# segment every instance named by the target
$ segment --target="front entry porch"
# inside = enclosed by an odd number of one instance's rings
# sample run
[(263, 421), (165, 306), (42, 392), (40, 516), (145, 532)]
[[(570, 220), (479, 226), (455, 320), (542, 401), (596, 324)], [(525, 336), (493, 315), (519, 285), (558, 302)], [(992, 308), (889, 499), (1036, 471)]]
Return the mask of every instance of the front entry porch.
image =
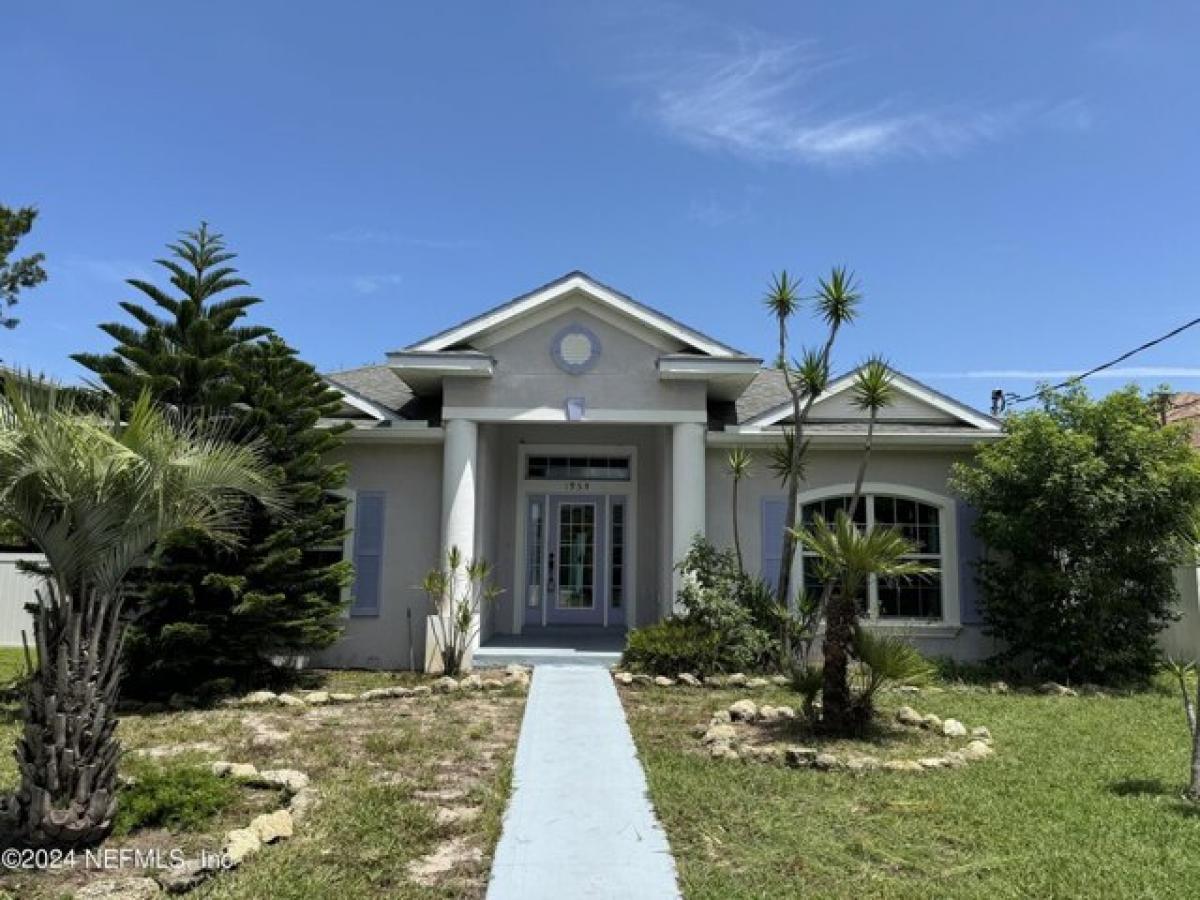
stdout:
[(620, 627), (561, 625), (550, 625), (543, 627), (528, 626), (519, 634), (495, 634), (490, 637), (475, 651), (474, 664), (481, 668), (500, 667), (514, 663), (531, 666), (552, 664), (589, 665), (609, 667), (617, 663), (625, 646), (626, 630)]

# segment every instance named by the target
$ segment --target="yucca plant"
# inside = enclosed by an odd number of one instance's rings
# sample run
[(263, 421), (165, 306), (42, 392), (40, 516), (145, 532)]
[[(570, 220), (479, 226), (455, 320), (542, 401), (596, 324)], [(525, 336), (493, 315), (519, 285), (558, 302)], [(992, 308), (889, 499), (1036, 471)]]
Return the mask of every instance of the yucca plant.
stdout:
[(156, 408), (144, 394), (122, 418), (114, 405), (107, 411), (87, 411), (69, 395), (24, 379), (8, 378), (0, 404), (0, 518), (11, 520), (46, 557), (49, 575), (33, 613), (36, 656), (26, 651), (30, 675), (24, 691), (22, 732), (15, 751), (20, 780), (16, 794), (0, 798), (0, 841), (33, 846), (75, 847), (98, 843), (110, 833), (116, 808), (116, 778), (119, 753), (116, 713), (126, 621), (122, 615), (127, 575), (150, 559), (160, 538), (185, 529), (232, 547), (248, 496), (268, 505), (278, 505), (276, 488), (257, 445), (237, 446), (224, 440), (219, 428)]
[(909, 558), (917, 549), (899, 530), (891, 528), (859, 529), (845, 511), (839, 510), (832, 524), (818, 515), (809, 527), (795, 530), (795, 538), (815, 554), (816, 571), (822, 581), (837, 585), (825, 611), (826, 626), (823, 643), (822, 725), (832, 732), (841, 734), (856, 731), (861, 724), (855, 713), (848, 675), (858, 614), (856, 598), (871, 575), (888, 578), (917, 577), (933, 571), (929, 566)]
[(466, 560), (457, 546), (452, 546), (446, 555), (445, 566), (428, 572), (422, 581), (422, 588), (429, 600), (432, 614), (431, 630), (444, 674), (456, 677), (462, 673), (468, 652), (479, 635), (483, 608), (500, 594), (500, 590), (491, 583), (491, 566), (483, 559)]

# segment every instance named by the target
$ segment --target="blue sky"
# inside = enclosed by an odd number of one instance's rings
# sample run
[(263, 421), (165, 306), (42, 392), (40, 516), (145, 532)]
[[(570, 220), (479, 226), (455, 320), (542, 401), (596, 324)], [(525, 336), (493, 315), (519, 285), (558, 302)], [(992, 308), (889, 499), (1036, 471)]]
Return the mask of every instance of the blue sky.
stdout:
[[(8, 76), (0, 157), (0, 203), (38, 205), (42, 215), (28, 248), (46, 252), (51, 280), (21, 303), (19, 329), (0, 334), (0, 358), (75, 379), (81, 374), (67, 354), (110, 345), (95, 324), (120, 317), (116, 302), (133, 297), (122, 278), (153, 274), (164, 243), (204, 218), (225, 234), (263, 304), (257, 312), (324, 371), (382, 360), (382, 355), (577, 267), (746, 351), (769, 356), (773, 334), (758, 302), (772, 272), (784, 267), (811, 280), (837, 262), (857, 271), (866, 294), (863, 316), (838, 348), (839, 368), (881, 351), (903, 370), (980, 407), (994, 385), (1023, 392), (1038, 380), (1089, 367), (1200, 314), (1199, 76), (1200, 8), (1193, 3), (711, 4), (622, 3), (229, 3), (181, 4), (9, 2), (0, 13)], [(1101, 391), (1130, 379), (1200, 389), (1200, 328), (1131, 361)]]

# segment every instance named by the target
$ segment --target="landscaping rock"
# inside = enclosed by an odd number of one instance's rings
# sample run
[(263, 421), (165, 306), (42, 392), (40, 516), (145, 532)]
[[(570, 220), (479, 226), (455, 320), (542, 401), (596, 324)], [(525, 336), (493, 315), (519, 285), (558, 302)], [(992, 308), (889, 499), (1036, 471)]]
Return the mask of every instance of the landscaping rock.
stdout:
[(732, 717), (727, 709), (722, 709), (713, 713), (710, 719), (710, 724), (728, 724), (732, 721)]
[(943, 721), (941, 730), (943, 735), (950, 737), (965, 737), (967, 734), (967, 730), (964, 724), (956, 719), (951, 718)]
[(303, 698), (306, 703), (310, 705), (325, 705), (331, 702), (331, 698), (329, 693), (324, 691), (315, 691), (305, 695)]
[(760, 689), (770, 686), (770, 682), (765, 678), (759, 677), (755, 677), (746, 681), (745, 686), (751, 689)]
[(924, 722), (924, 716), (919, 713), (910, 706), (901, 706), (896, 713), (896, 720), (901, 724), (912, 727), (920, 727)]
[(747, 676), (742, 672), (730, 674), (726, 680), (726, 685), (732, 687), (745, 686), (748, 680)]
[(737, 734), (736, 730), (731, 725), (719, 724), (710, 726), (704, 734), (702, 740), (703, 744), (710, 744), (724, 742), (728, 743), (736, 740)]
[(784, 719), (791, 720), (797, 717), (796, 711), (791, 706), (780, 706), (775, 709), (780, 719)]
[(925, 757), (917, 760), (917, 762), (923, 769), (937, 769), (947, 767), (947, 760), (943, 757)]
[(309, 786), (295, 793), (290, 802), (288, 808), (294, 823), (300, 822), (316, 805), (319, 799), (317, 791)]
[(625, 671), (621, 671), (614, 673), (614, 679), (617, 683), (628, 686), (634, 683), (634, 677), (632, 673)]
[(985, 759), (993, 755), (995, 751), (987, 744), (980, 740), (973, 740), (964, 747), (961, 752), (968, 761), (977, 761)]
[(416, 690), (410, 688), (398, 686), (394, 686), (367, 690), (360, 694), (358, 699), (366, 701), (395, 698), (404, 698), (414, 696)]
[(168, 758), (187, 753), (215, 753), (221, 751), (221, 746), (209, 741), (200, 741), (173, 745), (164, 745), (139, 749), (133, 752), (136, 756), (154, 759)]
[[(432, 690), (430, 686), (426, 685), (418, 685), (408, 689), (408, 696), (416, 697), (417, 696), (428, 696), (432, 694)], [(401, 690), (405, 690), (402, 687)]]
[(1039, 689), (1041, 693), (1054, 696), (1074, 697), (1079, 695), (1074, 689), (1052, 681), (1049, 681), (1042, 684)]
[(224, 777), (229, 774), (233, 764), (225, 761), (217, 761), (210, 764), (210, 770), (212, 774), (218, 777)]
[(459, 690), (460, 686), (458, 681), (452, 677), (448, 676), (442, 676), (432, 683), (432, 689), (434, 693), (450, 693)]
[(292, 769), (279, 769), (258, 772), (251, 780), (254, 785), (265, 787), (282, 787), (292, 794), (298, 793), (309, 785), (309, 776), (303, 772)]
[(940, 731), (943, 724), (942, 720), (934, 714), (926, 714), (923, 719), (921, 725), (924, 729), (935, 731)]
[(159, 895), (159, 886), (153, 879), (145, 877), (138, 878), (106, 879), (93, 881), (78, 889), (73, 896), (79, 900), (148, 900)]
[(269, 705), (277, 702), (278, 696), (275, 692), (265, 690), (252, 692), (241, 698), (240, 705), (247, 706)]
[(741, 753), (742, 758), (750, 759), (756, 761), (766, 763), (777, 763), (783, 758), (783, 752), (781, 748), (769, 746), (747, 746), (742, 748)]
[(733, 721), (739, 721), (752, 722), (757, 718), (758, 712), (758, 707), (754, 702), (748, 699), (743, 699), (733, 703), (728, 707), (728, 711)]
[(529, 675), (531, 671), (530, 667), (515, 663), (506, 664), (504, 671), (509, 675)]
[(291, 814), (286, 810), (278, 810), (271, 813), (262, 814), (254, 818), (251, 822), (249, 828), (254, 831), (263, 844), (269, 844), (281, 839), (291, 838), (293, 834), (293, 820)]
[(239, 865), (247, 858), (261, 849), (262, 843), (255, 831), (250, 828), (241, 828), (226, 833), (223, 851), (231, 864), (235, 866)]
[(473, 673), (458, 681), (460, 690), (481, 690), (483, 687), (483, 681), (480, 675)]
[(964, 767), (968, 764), (968, 760), (962, 751), (952, 751), (945, 754), (944, 758), (948, 766), (952, 768), (960, 768)]
[(992, 736), (989, 729), (984, 726), (977, 726), (971, 730), (971, 737), (976, 740), (987, 742), (992, 741)]
[[(243, 779), (255, 778), (259, 773), (257, 769), (253, 764), (245, 763), (231, 763), (228, 767), (224, 774), (232, 778)], [(216, 773), (214, 764), (214, 775)]]
[(844, 762), (834, 755), (827, 753), (818, 753), (813, 759), (812, 764), (814, 768), (825, 771), (843, 767)]
[(282, 693), (277, 696), (277, 702), (282, 705), (290, 707), (296, 707), (305, 705), (304, 701), (298, 697), (287, 693)]
[(464, 806), (457, 806), (453, 807), (442, 807), (437, 810), (435, 816), (436, 823), (441, 826), (454, 825), (473, 821), (478, 818), (482, 811), (480, 807)]
[(331, 701), (335, 703), (345, 703), (352, 702), (359, 698), (354, 693), (338, 693), (336, 692), (329, 695)]
[(656, 686), (663, 687), (670, 687), (676, 684), (675, 680), (665, 676), (655, 676), (653, 681)]
[(989, 685), (989, 689), (992, 693), (1007, 694), (1010, 692), (1010, 688), (1008, 684), (1001, 680), (994, 681)]
[(878, 759), (870, 756), (863, 756), (859, 757), (853, 757), (846, 760), (845, 766), (848, 771), (860, 773), (877, 769), (880, 763)]
[(785, 749), (785, 761), (789, 766), (799, 768), (812, 766), (819, 752), (814, 748), (792, 746)]
[(193, 890), (214, 874), (213, 870), (205, 866), (198, 857), (186, 860), (171, 867), (157, 876), (159, 885), (168, 893), (175, 894), (181, 894)]
[(881, 763), (881, 769), (888, 771), (899, 772), (923, 772), (925, 770), (919, 762), (911, 760), (889, 760)]
[(708, 687), (717, 688), (722, 688), (728, 685), (728, 680), (726, 676), (718, 675), (710, 675), (703, 678), (703, 684)]
[(653, 684), (653, 679), (648, 675), (639, 673), (632, 675), (633, 683), (644, 686), (649, 686)]
[(701, 687), (701, 680), (691, 673), (680, 673), (677, 677), (677, 679), (680, 683), (690, 687)]
[(776, 707), (769, 705), (762, 705), (758, 711), (758, 717), (761, 722), (774, 722), (780, 719), (779, 711)]
[(777, 675), (772, 677), (769, 679), (772, 685), (782, 687), (786, 687), (790, 685), (791, 681), (787, 676)]
[(719, 758), (733, 760), (740, 759), (739, 753), (730, 743), (718, 741), (710, 745), (710, 755), (714, 758)]

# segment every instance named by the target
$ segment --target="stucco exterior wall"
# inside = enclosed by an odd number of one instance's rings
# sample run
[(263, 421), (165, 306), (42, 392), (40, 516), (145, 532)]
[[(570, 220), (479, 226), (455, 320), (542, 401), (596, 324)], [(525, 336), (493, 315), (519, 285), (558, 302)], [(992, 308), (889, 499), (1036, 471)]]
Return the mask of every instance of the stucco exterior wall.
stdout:
[[(655, 363), (664, 350), (647, 343), (583, 310), (571, 310), (486, 349), (495, 359), (495, 376), (489, 379), (447, 378), (444, 389), (445, 408), (522, 410), (546, 407), (562, 410), (566, 398), (584, 397), (588, 409), (636, 410), (640, 411), (689, 410), (701, 416), (706, 408), (705, 386), (699, 382), (660, 381)], [(600, 342), (600, 354), (593, 368), (579, 376), (564, 371), (555, 364), (551, 351), (555, 336), (571, 324), (581, 326), (593, 333)]]
[(349, 464), (349, 489), (385, 492), (384, 543), (379, 615), (347, 618), (343, 639), (315, 657), (314, 664), (337, 667), (410, 668), (410, 650), (418, 668), (424, 658), (425, 620), (428, 611), (425, 595), (417, 588), (424, 574), (438, 562), (440, 533), (442, 445), (379, 445), (347, 445), (337, 451), (336, 458)]
[(1160, 635), (1160, 645), (1165, 653), (1178, 660), (1200, 660), (1200, 569), (1192, 565), (1178, 567), (1176, 571), (1175, 582), (1180, 595), (1177, 609), (1181, 617)]

